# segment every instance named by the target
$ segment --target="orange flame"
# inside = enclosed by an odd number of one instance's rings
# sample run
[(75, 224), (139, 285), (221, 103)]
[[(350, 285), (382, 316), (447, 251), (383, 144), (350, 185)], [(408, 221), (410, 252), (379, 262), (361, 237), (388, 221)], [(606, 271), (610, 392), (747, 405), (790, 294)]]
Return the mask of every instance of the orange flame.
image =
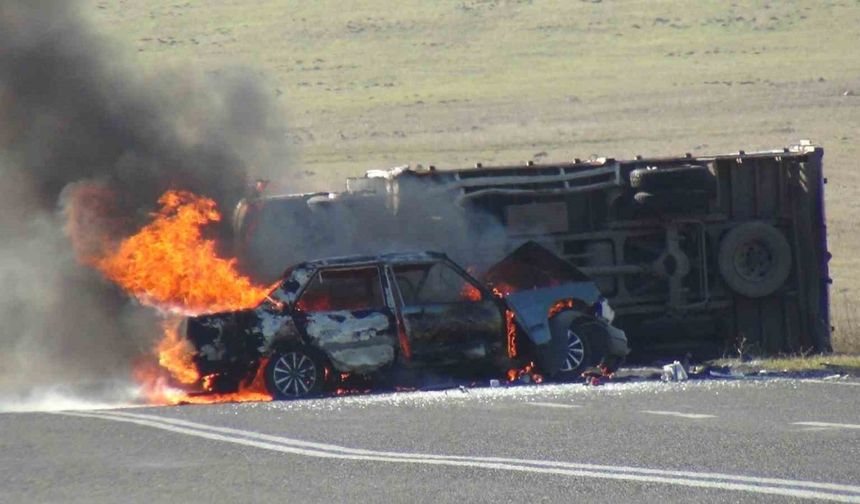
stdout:
[(511, 310), (505, 310), (506, 333), (507, 341), (507, 353), (509, 358), (515, 358), (517, 355), (517, 344), (516, 346), (517, 330), (515, 320), (515, 313)]
[[(134, 235), (125, 239), (113, 250), (103, 251), (97, 256), (87, 255), (84, 260), (143, 303), (163, 310), (196, 313), (239, 309), (256, 305), (267, 294), (267, 289), (253, 284), (236, 270), (235, 260), (218, 257), (214, 240), (204, 238), (201, 230), (205, 225), (220, 221), (221, 217), (213, 200), (182, 191), (168, 191), (158, 200), (162, 208), (153, 215), (153, 220)], [(262, 363), (251, 386), (236, 393), (202, 396), (193, 395), (171, 384), (192, 385), (200, 383), (202, 379), (193, 363), (191, 344), (178, 333), (179, 318), (172, 317), (164, 322), (164, 336), (153, 351), (158, 363), (147, 362), (138, 364), (133, 373), (141, 388), (142, 395), (152, 404), (171, 404), (272, 400), (265, 390)], [(204, 387), (214, 379), (204, 376)]]
[(463, 286), (460, 293), (460, 298), (465, 301), (478, 302), (482, 300), (482, 294), (480, 290), (472, 284), (467, 282)]
[(146, 303), (164, 307), (174, 306), (190, 312), (207, 312), (252, 307), (266, 295), (266, 289), (252, 284), (249, 279), (239, 274), (235, 267), (235, 259), (226, 260), (217, 255), (215, 242), (202, 236), (201, 227), (221, 220), (213, 200), (182, 191), (168, 191), (158, 200), (162, 208), (154, 216), (154, 220), (134, 235), (124, 240), (114, 252), (97, 260), (95, 265), (107, 277)]
[[(264, 378), (265, 361), (261, 363), (251, 385), (235, 393), (213, 394), (198, 394), (190, 393), (186, 390), (171, 385), (171, 377), (166, 374), (164, 367), (157, 367), (151, 362), (146, 362), (137, 366), (134, 371), (134, 377), (140, 385), (141, 394), (150, 404), (157, 405), (204, 404), (227, 402), (269, 401), (273, 398), (266, 390)], [(205, 384), (207, 378), (214, 378), (214, 376), (208, 376), (203, 378)], [(203, 390), (207, 390), (204, 384)], [(173, 379), (177, 378), (174, 374)]]
[(508, 370), (507, 375), (508, 382), (511, 383), (518, 381), (525, 382), (532, 382), (538, 384), (543, 383), (543, 376), (535, 371), (535, 367), (533, 362), (530, 362), (520, 369), (513, 368)]
[(499, 298), (504, 298), (517, 290), (511, 285), (499, 282), (492, 286), (492, 291), (495, 296)]
[(198, 372), (191, 359), (192, 349), (190, 343), (179, 335), (176, 320), (164, 322), (164, 337), (157, 345), (156, 350), (160, 366), (169, 372), (171, 376), (181, 383), (190, 385), (196, 383), (200, 377)]
[(575, 308), (574, 304), (575, 304), (574, 300), (570, 299), (566, 299), (564, 300), (560, 300), (553, 304), (550, 308), (548, 312), (548, 318), (551, 318), (562, 311)]

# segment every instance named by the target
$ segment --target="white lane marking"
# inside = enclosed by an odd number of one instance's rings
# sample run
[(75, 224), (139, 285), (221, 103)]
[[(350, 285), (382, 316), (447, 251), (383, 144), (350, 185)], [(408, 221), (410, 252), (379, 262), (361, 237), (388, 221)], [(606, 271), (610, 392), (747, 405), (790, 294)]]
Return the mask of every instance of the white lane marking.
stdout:
[(505, 458), (457, 456), (365, 450), (299, 440), (151, 415), (114, 412), (66, 412), (57, 414), (130, 423), (202, 438), (310, 457), (480, 468), (628, 481), (660, 483), (692, 487), (738, 491), (845, 502), (860, 503), (860, 486), (830, 483), (686, 471), (672, 471), (658, 469)]
[(856, 424), (836, 423), (821, 422), (813, 421), (807, 422), (794, 422), (794, 425), (798, 425), (807, 426), (823, 430), (832, 429), (860, 429), (860, 425)]
[(811, 379), (801, 379), (800, 382), (803, 383), (829, 384), (851, 386), (860, 386), (860, 382), (854, 381), (837, 381), (833, 380)]
[(817, 427), (807, 427), (805, 428), (798, 429), (795, 431), (800, 432), (818, 432), (831, 430), (833, 430), (829, 428)]
[(707, 414), (687, 413), (670, 411), (648, 410), (643, 410), (642, 413), (657, 415), (678, 417), (692, 419), (699, 419), (716, 418), (716, 416)]
[(551, 408), (568, 409), (572, 409), (579, 408), (582, 406), (577, 405), (546, 402), (531, 402), (526, 404), (528, 404), (543, 407)]
[(242, 436), (289, 445), (352, 454), (381, 455), (396, 457), (415, 457), (502, 462), (523, 462), (535, 465), (615, 471), (712, 479), (727, 479), (740, 480), (748, 482), (787, 485), (796, 485), (839, 490), (860, 491), (860, 486), (798, 481), (782, 479), (683, 471), (672, 471), (624, 466), (611, 466), (591, 464), (485, 457), (453, 456), (413, 453), (389, 452), (350, 448), (337, 445), (299, 440), (224, 427), (220, 427), (183, 420), (153, 415), (106, 411), (101, 417), (97, 411), (92, 414), (67, 413), (79, 416), (94, 416), (98, 418), (113, 416), (155, 421), (174, 425)]

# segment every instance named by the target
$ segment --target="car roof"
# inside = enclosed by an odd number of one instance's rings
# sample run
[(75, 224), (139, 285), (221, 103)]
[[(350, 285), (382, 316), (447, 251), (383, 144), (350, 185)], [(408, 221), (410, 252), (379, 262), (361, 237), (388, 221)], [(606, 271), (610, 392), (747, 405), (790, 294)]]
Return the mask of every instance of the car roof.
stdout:
[(298, 268), (314, 268), (358, 265), (384, 263), (392, 264), (424, 262), (447, 260), (447, 256), (443, 253), (431, 251), (422, 251), (420, 252), (402, 252), (373, 255), (360, 255), (326, 258), (304, 262), (295, 266)]

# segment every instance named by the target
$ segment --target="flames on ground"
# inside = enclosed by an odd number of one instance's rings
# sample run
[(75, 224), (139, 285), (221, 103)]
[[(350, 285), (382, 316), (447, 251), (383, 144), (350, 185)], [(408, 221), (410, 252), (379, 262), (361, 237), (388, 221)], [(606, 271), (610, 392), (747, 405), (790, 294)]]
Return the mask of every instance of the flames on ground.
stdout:
[[(518, 357), (518, 331), (514, 312), (509, 309), (505, 309), (506, 350), (509, 358), (514, 359)], [(521, 382), (526, 382), (543, 383), (544, 377), (535, 370), (534, 362), (529, 362), (521, 368), (512, 368), (507, 371), (506, 375), (508, 383)], [(492, 288), (492, 293), (499, 298), (504, 298), (517, 290), (514, 287), (508, 284), (497, 282)]]
[[(147, 402), (158, 404), (201, 403), (235, 401), (270, 400), (260, 373), (249, 387), (232, 394), (193, 395), (181, 389), (207, 382), (207, 377), (201, 377), (193, 363), (191, 347), (178, 331), (180, 320), (186, 315), (252, 307), (265, 297), (268, 289), (255, 285), (237, 271), (235, 260), (218, 257), (215, 240), (204, 238), (203, 227), (220, 220), (221, 216), (213, 200), (183, 191), (167, 191), (159, 200), (160, 210), (152, 215), (151, 222), (115, 246), (108, 246), (109, 240), (98, 240), (99, 245), (95, 250), (90, 243), (82, 259), (143, 304), (159, 310), (165, 317), (163, 324), (164, 335), (152, 352), (151, 358), (138, 363), (133, 373)], [(74, 204), (92, 207), (94, 192), (81, 190)], [(73, 240), (75, 227), (69, 226)], [(83, 250), (78, 241), (76, 249)]]

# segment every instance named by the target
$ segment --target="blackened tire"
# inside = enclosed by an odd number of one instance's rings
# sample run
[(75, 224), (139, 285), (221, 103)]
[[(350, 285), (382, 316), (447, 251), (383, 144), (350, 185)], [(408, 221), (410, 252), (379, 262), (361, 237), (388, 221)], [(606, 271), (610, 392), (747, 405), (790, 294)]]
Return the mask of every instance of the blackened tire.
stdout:
[(630, 186), (638, 191), (650, 193), (659, 193), (667, 191), (707, 191), (710, 195), (714, 192), (716, 187), (715, 178), (705, 166), (685, 165), (676, 167), (651, 169), (642, 168), (634, 170), (630, 173)]
[(711, 195), (708, 191), (696, 190), (682, 191), (672, 190), (653, 193), (643, 191), (637, 192), (634, 196), (634, 200), (641, 206), (655, 211), (666, 212), (684, 212), (693, 213), (699, 211), (706, 211)]
[(786, 281), (791, 271), (792, 255), (790, 245), (781, 231), (767, 223), (759, 222), (747, 222), (729, 231), (723, 238), (720, 244), (718, 259), (719, 270), (724, 281), (733, 291), (746, 297), (755, 298), (767, 296), (778, 290)]
[(265, 368), (265, 380), (268, 391), (276, 400), (296, 399), (320, 395), (325, 388), (325, 384), (327, 360), (320, 352), (307, 346), (296, 345), (280, 349), (272, 355)]

